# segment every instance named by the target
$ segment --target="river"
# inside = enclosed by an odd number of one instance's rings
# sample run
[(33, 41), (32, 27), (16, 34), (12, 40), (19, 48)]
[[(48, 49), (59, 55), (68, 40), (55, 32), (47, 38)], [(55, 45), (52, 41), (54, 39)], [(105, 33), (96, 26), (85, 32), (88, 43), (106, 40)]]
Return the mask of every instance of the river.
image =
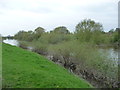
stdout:
[[(109, 48), (105, 49), (106, 48), (100, 48), (99, 51), (103, 53), (107, 53), (108, 57), (109, 58), (113, 60), (118, 62), (119, 59), (120, 61), (120, 56), (119, 58), (120, 54), (120, 49)], [(15, 46), (19, 46), (19, 42), (17, 40), (7, 39), (2, 42)], [(29, 47), (28, 48), (29, 50)], [(30, 49), (31, 49), (31, 48), (30, 47)]]
[(7, 40), (3, 40), (3, 42), (14, 46), (19, 46), (19, 42), (17, 40), (9, 39), (5, 39)]

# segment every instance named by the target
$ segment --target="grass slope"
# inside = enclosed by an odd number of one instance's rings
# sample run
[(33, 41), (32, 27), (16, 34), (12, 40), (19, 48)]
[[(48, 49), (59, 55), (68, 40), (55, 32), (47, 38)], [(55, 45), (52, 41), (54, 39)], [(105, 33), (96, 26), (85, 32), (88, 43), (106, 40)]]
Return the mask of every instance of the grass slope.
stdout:
[(66, 70), (62, 67), (58, 65), (57, 65), (50, 61), (44, 58), (44, 57), (32, 52), (24, 50), (18, 47), (12, 46), (7, 44), (3, 44), (2, 52), (3, 62), (3, 87), (22, 88), (88, 88), (92, 87), (92, 86), (82, 79), (80, 79), (72, 74), (71, 74)]

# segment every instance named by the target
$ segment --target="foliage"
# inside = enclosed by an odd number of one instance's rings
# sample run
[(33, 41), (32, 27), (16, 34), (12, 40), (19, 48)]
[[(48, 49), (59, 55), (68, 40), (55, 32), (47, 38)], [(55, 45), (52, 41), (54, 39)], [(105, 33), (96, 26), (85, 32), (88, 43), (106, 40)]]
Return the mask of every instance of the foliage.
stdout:
[(47, 44), (35, 41), (34, 40), (31, 44), (31, 45), (33, 49), (33, 51), (34, 51), (42, 55), (46, 55), (47, 53), (47, 49), (48, 45)]
[(40, 38), (43, 33), (45, 33), (45, 29), (41, 27), (39, 27), (35, 29), (34, 34), (34, 39), (36, 39)]
[(34, 31), (19, 31), (15, 36), (14, 35), (15, 39), (28, 41), (32, 41), (37, 40), (41, 42), (41, 41), (46, 43), (55, 44), (59, 43), (63, 41), (67, 41), (76, 39), (80, 41), (81, 42), (87, 42), (92, 43), (96, 45), (108, 44), (112, 44), (117, 42), (118, 44), (120, 37), (119, 37), (120, 35), (118, 31), (120, 30), (116, 29), (117, 30), (112, 29), (108, 32), (104, 32), (103, 29), (103, 28), (102, 24), (101, 24), (90, 19), (84, 19), (84, 20), (77, 24), (76, 27), (75, 32), (73, 34), (69, 32), (69, 31), (65, 26), (61, 26), (57, 27), (53, 30), (49, 32), (45, 32), (45, 29), (41, 27), (36, 28)]
[(31, 31), (25, 32), (27, 31), (19, 31), (14, 37), (15, 39), (28, 41), (32, 41), (34, 39), (33, 36), (33, 32)]
[(88, 19), (86, 19), (77, 24), (76, 29), (76, 33), (75, 31), (77, 39), (79, 39), (81, 41), (88, 42), (92, 41), (96, 44), (102, 43), (99, 41), (101, 40), (101, 36), (103, 29), (102, 25), (100, 23), (96, 23), (96, 22), (90, 19), (86, 20)]
[(30, 42), (23, 41), (19, 41), (19, 42), (18, 46), (24, 49), (28, 49), (28, 48), (30, 44)]
[(64, 26), (60, 26), (58, 27), (57, 27), (52, 31), (51, 32), (62, 34), (69, 34), (70, 33), (68, 29)]
[[(110, 63), (113, 61), (111, 59), (111, 62), (109, 62), (110, 60), (106, 57), (108, 56), (107, 53), (103, 53), (105, 54), (99, 52), (99, 50), (95, 47), (92, 46), (94, 45), (87, 43), (79, 43), (78, 41), (74, 40), (75, 41), (63, 42), (59, 44), (53, 45), (50, 46), (48, 50), (50, 54), (57, 56), (59, 58), (61, 58), (62, 55), (63, 59), (60, 60), (62, 60), (65, 62), (69, 63), (67, 64), (74, 63), (78, 63), (76, 64), (81, 65), (81, 69), (84, 69), (89, 71), (93, 71), (94, 73), (98, 73), (98, 71), (101, 75), (104, 74), (102, 75), (107, 76), (111, 78), (112, 78), (113, 73), (113, 69), (116, 74), (117, 69), (114, 69), (118, 67), (114, 67), (112, 64), (114, 63)], [(106, 70), (108, 71), (106, 74)]]
[(44, 33), (38, 40), (39, 42), (51, 44), (55, 44), (59, 43), (63, 41), (68, 41), (72, 39), (72, 34), (62, 34), (53, 32), (51, 33)]
[(86, 20), (88, 19), (85, 19), (79, 23), (76, 27), (76, 32), (80, 31), (85, 32), (90, 31), (88, 32), (97, 31), (102, 31), (103, 29), (102, 25), (100, 23), (96, 23), (96, 22), (90, 19)]
[(113, 41), (114, 42), (119, 42), (120, 44), (120, 28), (119, 30), (115, 29), (117, 30), (113, 33), (113, 38), (114, 36)]

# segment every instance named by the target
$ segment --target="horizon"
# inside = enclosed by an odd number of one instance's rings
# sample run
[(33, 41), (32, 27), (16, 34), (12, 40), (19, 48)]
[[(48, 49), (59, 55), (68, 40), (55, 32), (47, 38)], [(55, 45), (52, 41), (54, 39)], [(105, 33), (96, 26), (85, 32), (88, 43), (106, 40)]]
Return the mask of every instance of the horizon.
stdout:
[(112, 29), (118, 28), (119, 26), (117, 20), (118, 22), (118, 4), (119, 0), (96, 0), (87, 1), (89, 0), (80, 1), (82, 0), (70, 0), (72, 1), (65, 0), (67, 1), (59, 0), (48, 0), (50, 1), (36, 0), (0, 0), (0, 21), (1, 19), (0, 28), (0, 33), (2, 36), (6, 36), (10, 35), (12, 36), (18, 32), (18, 31), (22, 30), (26, 31), (30, 30), (34, 31), (38, 26), (43, 27), (46, 31), (50, 31), (59, 26), (63, 26), (67, 27), (70, 32), (74, 32), (75, 30), (75, 26), (84, 19), (89, 19), (93, 20), (102, 24), (105, 32), (107, 32)]

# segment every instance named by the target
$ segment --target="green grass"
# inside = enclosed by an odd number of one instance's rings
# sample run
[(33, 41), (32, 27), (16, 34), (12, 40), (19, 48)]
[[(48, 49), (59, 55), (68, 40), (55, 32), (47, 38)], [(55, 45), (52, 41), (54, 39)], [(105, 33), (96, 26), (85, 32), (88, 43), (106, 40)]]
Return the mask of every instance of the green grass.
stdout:
[(62, 67), (58, 65), (57, 65), (50, 61), (44, 58), (44, 57), (32, 52), (25, 50), (22, 49), (15, 46), (12, 46), (7, 44), (3, 44), (2, 53), (3, 62), (2, 60), (3, 72), (3, 88), (7, 87), (14, 88), (91, 88), (92, 86), (87, 82), (81, 78), (77, 77), (72, 74), (71, 74), (66, 70)]

